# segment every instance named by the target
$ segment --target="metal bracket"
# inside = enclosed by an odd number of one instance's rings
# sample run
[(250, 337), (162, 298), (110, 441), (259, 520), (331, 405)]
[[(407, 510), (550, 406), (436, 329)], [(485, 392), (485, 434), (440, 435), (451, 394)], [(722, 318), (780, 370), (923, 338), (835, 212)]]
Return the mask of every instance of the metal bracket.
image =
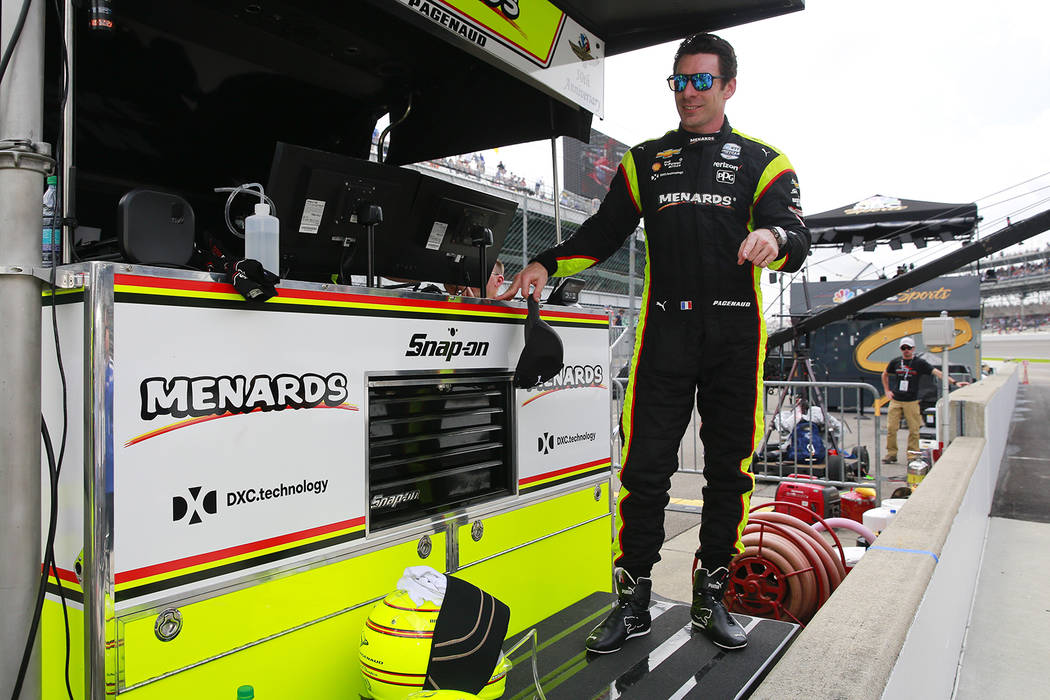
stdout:
[[(0, 277), (7, 275), (15, 275), (32, 276), (48, 284), (52, 282), (52, 267), (27, 267), (16, 265), (6, 265), (0, 264)], [(78, 270), (64, 270), (60, 269), (55, 272), (55, 288), (60, 289), (72, 289), (84, 287), (87, 279), (86, 273)]]
[(25, 139), (2, 139), (0, 143), (0, 169), (28, 169), (47, 175), (54, 172), (56, 163), (55, 159), (51, 157), (51, 146), (45, 142), (35, 142)]

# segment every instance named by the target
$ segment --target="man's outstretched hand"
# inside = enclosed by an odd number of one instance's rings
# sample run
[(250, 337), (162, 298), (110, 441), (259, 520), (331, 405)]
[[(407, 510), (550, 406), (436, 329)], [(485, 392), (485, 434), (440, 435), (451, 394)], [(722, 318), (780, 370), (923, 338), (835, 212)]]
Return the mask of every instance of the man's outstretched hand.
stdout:
[(514, 277), (508, 289), (500, 295), (494, 297), (495, 300), (509, 300), (519, 293), (524, 300), (531, 293), (534, 299), (538, 302), (549, 277), (547, 270), (543, 265), (537, 262), (532, 262)]

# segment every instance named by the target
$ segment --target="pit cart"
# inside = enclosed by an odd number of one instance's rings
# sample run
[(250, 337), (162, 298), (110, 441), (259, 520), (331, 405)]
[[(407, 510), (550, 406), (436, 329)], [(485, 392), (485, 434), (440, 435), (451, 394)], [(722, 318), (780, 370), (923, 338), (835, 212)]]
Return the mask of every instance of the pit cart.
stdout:
[[(44, 697), (63, 697), (65, 644), (59, 584), (66, 599), (71, 632), (72, 677), (104, 678), (106, 694), (141, 698), (234, 697), (237, 686), (251, 683), (260, 697), (355, 697), (364, 691), (356, 655), (361, 627), (372, 603), (388, 593), (406, 567), (423, 564), (468, 580), (511, 606), (511, 635), (594, 592), (610, 590), (612, 515), (608, 426), (608, 319), (602, 315), (552, 306), (541, 314), (563, 339), (565, 367), (555, 378), (528, 391), (512, 387), (513, 369), (524, 344), (522, 305), (306, 283), (287, 283), (265, 304), (248, 304), (222, 276), (103, 263), (62, 268), (77, 285), (55, 297), (69, 401), (67, 465), (85, 464), (84, 479), (63, 478), (55, 548), (60, 580), (50, 580), (44, 623)], [(52, 426), (62, 424), (62, 390), (55, 362), (44, 363), (45, 418)], [(55, 357), (53, 342), (45, 335), (44, 357)], [(83, 648), (83, 626), (93, 631)]]

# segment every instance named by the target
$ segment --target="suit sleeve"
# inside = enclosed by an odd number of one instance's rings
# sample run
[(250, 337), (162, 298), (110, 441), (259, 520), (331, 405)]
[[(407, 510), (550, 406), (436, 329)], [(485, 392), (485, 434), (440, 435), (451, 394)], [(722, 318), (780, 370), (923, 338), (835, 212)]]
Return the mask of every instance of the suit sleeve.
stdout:
[(794, 272), (801, 268), (809, 252), (811, 238), (805, 224), (800, 203), (800, 192), (797, 176), (788, 158), (779, 153), (764, 169), (754, 195), (750, 230), (780, 226), (787, 232), (787, 242), (770, 268), (784, 272)]
[(598, 211), (581, 225), (575, 234), (561, 244), (540, 253), (533, 260), (544, 265), (551, 277), (571, 276), (601, 262), (616, 252), (627, 238), (636, 228), (641, 216), (641, 211), (637, 180), (632, 151), (628, 151), (621, 162), (610, 186), (609, 190)]

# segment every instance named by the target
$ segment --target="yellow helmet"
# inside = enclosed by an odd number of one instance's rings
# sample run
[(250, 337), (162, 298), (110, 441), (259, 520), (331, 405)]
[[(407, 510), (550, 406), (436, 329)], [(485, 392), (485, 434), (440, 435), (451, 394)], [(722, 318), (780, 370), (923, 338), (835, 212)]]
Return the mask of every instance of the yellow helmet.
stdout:
[(441, 605), (428, 601), (418, 606), (404, 590), (396, 590), (373, 606), (362, 630), (359, 652), (359, 659), (366, 692), (376, 700), (405, 700), (410, 697), (438, 700), (470, 699), (497, 700), (505, 692), (506, 676), (513, 665), (501, 653), (493, 673), (486, 685), (478, 695), (453, 690), (423, 691), (431, 650), (433, 635)]

